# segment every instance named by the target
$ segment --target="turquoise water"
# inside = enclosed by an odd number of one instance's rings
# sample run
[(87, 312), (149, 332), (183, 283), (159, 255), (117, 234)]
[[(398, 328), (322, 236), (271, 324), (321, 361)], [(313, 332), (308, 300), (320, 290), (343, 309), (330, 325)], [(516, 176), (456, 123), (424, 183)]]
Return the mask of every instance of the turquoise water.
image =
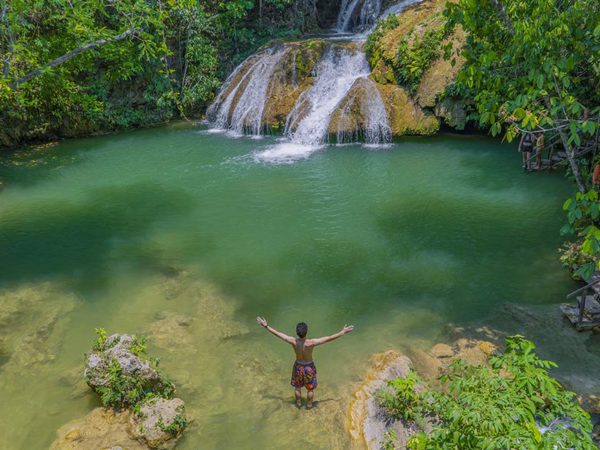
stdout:
[[(548, 305), (559, 303), (573, 286), (558, 262), (559, 230), (564, 220), (560, 205), (573, 189), (560, 173), (523, 174), (515, 148), (487, 138), (463, 136), (406, 139), (382, 150), (348, 146), (326, 148), (291, 164), (260, 163), (252, 155), (274, 144), (273, 139), (236, 139), (184, 125), (65, 142), (0, 159), (0, 174), (7, 186), (0, 196), (0, 399), (0, 447), (15, 449), (48, 448), (58, 427), (89, 412), (98, 402), (80, 383), (83, 353), (93, 344), (95, 327), (103, 326), (112, 332), (144, 333), (149, 336), (150, 352), (160, 356), (164, 370), (174, 378), (194, 420), (180, 448), (224, 449), (287, 448), (303, 444), (318, 448), (349, 448), (344, 423), (351, 391), (366, 369), (369, 354), (390, 349), (426, 348), (440, 339), (447, 324), (494, 326), (495, 311), (506, 302)], [(298, 411), (292, 406), (289, 380), (292, 352), (253, 323), (257, 314), (265, 315), (272, 325), (292, 334), (296, 321), (307, 321), (310, 335), (328, 334), (352, 322), (357, 332), (316, 351), (322, 404), (315, 411)]]

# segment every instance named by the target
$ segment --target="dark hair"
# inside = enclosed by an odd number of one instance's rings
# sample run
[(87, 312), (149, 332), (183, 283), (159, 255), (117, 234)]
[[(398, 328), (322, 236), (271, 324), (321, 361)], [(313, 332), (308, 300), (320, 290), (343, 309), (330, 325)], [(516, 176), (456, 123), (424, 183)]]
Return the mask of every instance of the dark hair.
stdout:
[(308, 327), (306, 323), (302, 322), (299, 322), (296, 327), (296, 331), (297, 335), (301, 338), (303, 338), (307, 335)]

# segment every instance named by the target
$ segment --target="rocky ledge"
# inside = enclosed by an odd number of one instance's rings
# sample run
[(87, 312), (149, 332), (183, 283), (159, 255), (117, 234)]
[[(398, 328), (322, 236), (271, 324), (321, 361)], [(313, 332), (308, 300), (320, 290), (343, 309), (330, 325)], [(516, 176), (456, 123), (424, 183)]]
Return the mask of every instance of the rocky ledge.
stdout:
[(355, 393), (355, 397), (349, 406), (347, 427), (356, 445), (363, 445), (370, 450), (380, 450), (384, 445), (386, 434), (393, 432), (395, 436), (395, 444), (401, 448), (405, 448), (410, 438), (417, 432), (416, 428), (406, 425), (402, 420), (391, 420), (389, 416), (380, 405), (376, 397), (377, 392), (386, 388), (388, 382), (398, 378), (405, 378), (411, 369), (415, 369), (429, 379), (436, 377), (454, 361), (460, 359), (474, 365), (481, 364), (487, 361), (488, 357), (496, 352), (498, 348), (494, 343), (472, 339), (461, 338), (453, 345), (437, 344), (428, 352), (415, 352), (414, 360), (396, 351), (390, 351), (373, 355), (371, 359), (371, 367), (365, 376), (364, 380)]

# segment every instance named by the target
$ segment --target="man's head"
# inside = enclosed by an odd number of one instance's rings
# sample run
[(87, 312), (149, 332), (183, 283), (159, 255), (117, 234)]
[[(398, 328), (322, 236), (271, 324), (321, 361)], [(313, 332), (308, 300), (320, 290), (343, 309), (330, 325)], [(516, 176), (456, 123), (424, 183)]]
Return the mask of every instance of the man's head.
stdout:
[(299, 338), (305, 338), (307, 334), (308, 328), (307, 324), (303, 322), (301, 322), (297, 324), (296, 328), (296, 332)]

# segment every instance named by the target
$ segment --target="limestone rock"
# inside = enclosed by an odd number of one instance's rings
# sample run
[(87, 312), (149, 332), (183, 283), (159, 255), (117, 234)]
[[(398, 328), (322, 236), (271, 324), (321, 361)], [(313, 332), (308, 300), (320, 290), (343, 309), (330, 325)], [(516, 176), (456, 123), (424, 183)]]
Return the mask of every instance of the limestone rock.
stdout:
[(177, 398), (168, 400), (161, 398), (154, 398), (143, 403), (140, 408), (140, 413), (131, 415), (130, 426), (130, 433), (142, 442), (146, 443), (150, 448), (157, 449), (169, 449), (174, 447), (187, 423), (185, 412), (185, 406), (183, 401)]
[(448, 358), (454, 356), (454, 352), (451, 346), (450, 346), (446, 344), (439, 343), (441, 344), (437, 344), (431, 349), (431, 353), (434, 357), (439, 358)]
[[(134, 336), (123, 334), (115, 334), (110, 336), (87, 356), (84, 374), (87, 383), (95, 392), (102, 396), (102, 389), (111, 388), (111, 368), (113, 364), (117, 364), (123, 376), (135, 379), (137, 384), (145, 390), (159, 392), (170, 386), (173, 390), (172, 385), (154, 368), (152, 363), (138, 355), (134, 347), (138, 344)], [(124, 391), (123, 396), (123, 402), (127, 403), (129, 398)]]
[(51, 450), (91, 450), (119, 448), (130, 450), (145, 450), (149, 447), (142, 444), (128, 434), (130, 412), (115, 412), (110, 409), (96, 408), (85, 417), (71, 422), (61, 427), (57, 432), (57, 437), (51, 446)]
[(379, 405), (375, 397), (375, 393), (386, 386), (387, 381), (400, 377), (404, 377), (408, 374), (412, 364), (409, 358), (394, 351), (390, 351), (374, 355), (372, 359), (372, 367), (367, 374), (363, 383), (356, 392), (354, 401), (350, 404), (348, 428), (353, 439), (358, 442), (362, 442), (370, 450), (379, 450), (383, 443), (385, 433), (393, 429), (397, 435), (399, 445), (406, 445), (410, 436), (410, 430), (399, 421), (391, 422)]
[(60, 349), (62, 337), (67, 330), (69, 313), (78, 306), (79, 300), (72, 294), (65, 295), (63, 288), (58, 283), (45, 282), (20, 286), (16, 288), (0, 290), (0, 365), (4, 373), (20, 377), (27, 371), (33, 373), (39, 371), (42, 366), (47, 367), (53, 362), (57, 353)]
[(390, 128), (394, 136), (411, 135), (431, 135), (436, 133), (439, 129), (439, 121), (435, 116), (425, 113), (418, 104), (414, 102), (405, 89), (399, 86), (389, 84), (385, 85), (377, 84), (386, 108)]
[(443, 119), (446, 124), (451, 127), (458, 130), (462, 130), (465, 128), (467, 120), (466, 108), (463, 100), (450, 97), (443, 100), (436, 105), (434, 111), (436, 116)]
[[(452, 44), (453, 53), (448, 61), (442, 56), (436, 59), (424, 73), (418, 86), (416, 92), (416, 98), (420, 106), (426, 108), (432, 108), (436, 106), (439, 98), (455, 80), (464, 63), (464, 57), (460, 55), (459, 50), (464, 46), (466, 39), (464, 31), (460, 27), (448, 38), (442, 42), (442, 45)], [(454, 59), (454, 64), (451, 63)]]

